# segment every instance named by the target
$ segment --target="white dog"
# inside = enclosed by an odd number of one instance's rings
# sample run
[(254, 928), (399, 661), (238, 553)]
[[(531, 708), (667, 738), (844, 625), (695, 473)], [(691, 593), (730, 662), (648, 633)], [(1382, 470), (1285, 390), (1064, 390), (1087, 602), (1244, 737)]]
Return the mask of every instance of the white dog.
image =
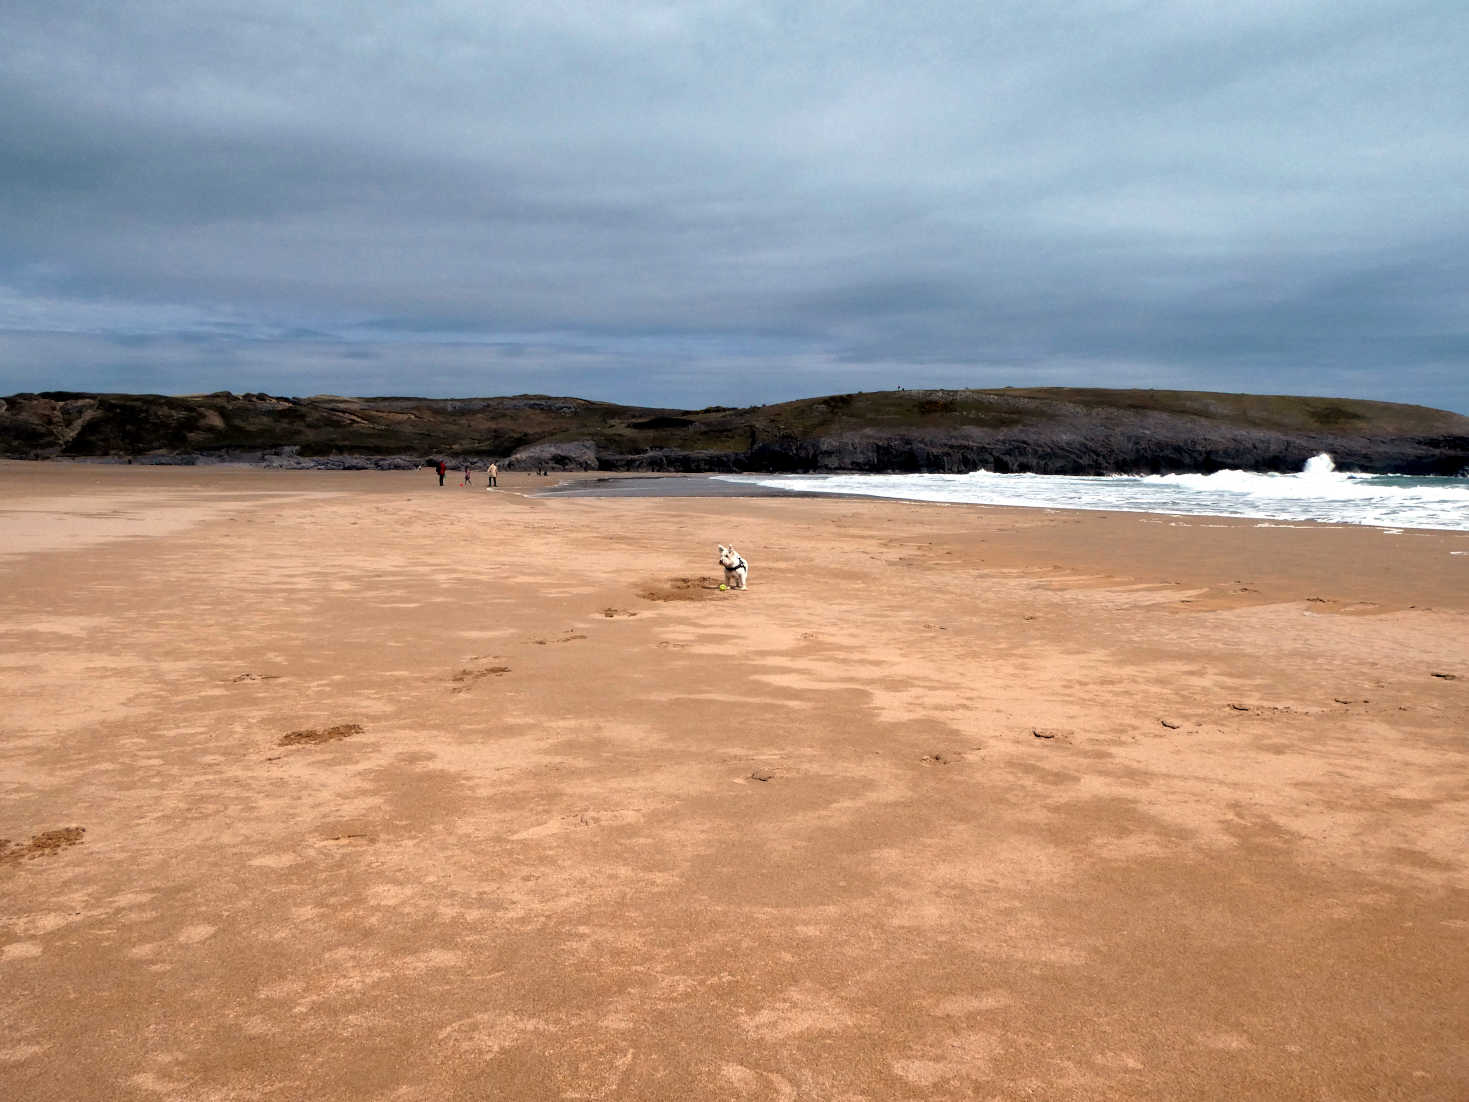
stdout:
[(717, 545), (719, 553), (718, 564), (723, 567), (725, 576), (725, 583), (733, 589), (746, 589), (749, 570), (748, 564), (732, 546)]

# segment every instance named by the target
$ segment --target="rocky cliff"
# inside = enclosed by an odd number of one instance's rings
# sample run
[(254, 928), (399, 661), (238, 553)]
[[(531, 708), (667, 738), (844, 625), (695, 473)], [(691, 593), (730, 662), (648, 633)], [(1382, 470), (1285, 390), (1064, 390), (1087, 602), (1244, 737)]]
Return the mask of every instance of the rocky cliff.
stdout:
[(289, 397), (223, 392), (193, 397), (49, 392), (0, 398), (0, 454), (12, 458), (108, 458), (119, 461), (188, 463), (230, 461), (301, 467), (406, 467), (440, 457), (456, 462), (498, 460), (503, 467), (643, 471), (994, 471), (1066, 474), (1297, 470), (1315, 452), (1329, 451), (1343, 470), (1458, 476), (1469, 469), (1469, 417), (1424, 407), (1356, 400), (1165, 391), (1006, 388), (999, 390), (902, 391), (839, 395), (740, 409), (668, 410), (534, 395), (468, 399)]

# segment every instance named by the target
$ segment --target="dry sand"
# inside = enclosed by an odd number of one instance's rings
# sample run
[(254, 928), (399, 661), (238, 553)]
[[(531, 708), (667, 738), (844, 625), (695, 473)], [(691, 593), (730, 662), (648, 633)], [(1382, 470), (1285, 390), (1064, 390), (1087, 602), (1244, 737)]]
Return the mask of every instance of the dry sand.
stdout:
[[(503, 476), (501, 493), (437, 486), (431, 473), (303, 472), (0, 464), (0, 911), (0, 1097), (8, 1099), (414, 1099), (1463, 1098), (1469, 1095), (1469, 534), (1263, 527), (1246, 522), (807, 499), (529, 499), (524, 476)], [(753, 564), (749, 592), (719, 594), (714, 544), (733, 541)]]

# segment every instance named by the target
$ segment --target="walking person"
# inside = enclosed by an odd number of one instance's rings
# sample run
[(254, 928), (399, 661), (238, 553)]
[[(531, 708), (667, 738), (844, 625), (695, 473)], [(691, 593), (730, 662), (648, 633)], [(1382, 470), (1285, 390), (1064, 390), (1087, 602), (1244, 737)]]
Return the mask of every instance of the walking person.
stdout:
[(498, 483), (497, 479), (498, 473), (498, 467), (496, 463), (491, 462), (488, 468), (488, 479), (489, 487), (497, 487)]
[(439, 485), (443, 486), (447, 468), (445, 463), (441, 458), (436, 465), (436, 469)]
[(470, 464), (466, 462), (463, 473), (463, 478), (462, 485), (467, 487), (472, 485), (472, 473)]

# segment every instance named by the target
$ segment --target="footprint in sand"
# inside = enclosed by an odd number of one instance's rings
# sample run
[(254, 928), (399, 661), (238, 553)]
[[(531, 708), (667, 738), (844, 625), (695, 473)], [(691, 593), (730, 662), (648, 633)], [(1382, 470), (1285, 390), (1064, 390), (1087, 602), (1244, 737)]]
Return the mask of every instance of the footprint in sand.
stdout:
[(374, 836), (366, 833), (344, 833), (334, 835), (318, 840), (315, 844), (321, 847), (364, 846), (373, 844), (376, 840)]
[(511, 668), (503, 665), (497, 665), (477, 669), (469, 667), (463, 668), (454, 675), (452, 679), (458, 686), (451, 691), (455, 693), (463, 693), (469, 691), (473, 684), (488, 677), (497, 676), (510, 672)]
[(364, 732), (364, 728), (359, 724), (351, 723), (338, 725), (321, 729), (303, 729), (290, 732), (280, 738), (277, 745), (284, 746), (293, 746), (324, 743), (344, 739)]
[(1230, 711), (1237, 713), (1246, 713), (1258, 718), (1264, 717), (1296, 714), (1296, 710), (1290, 706), (1248, 705), (1232, 702), (1227, 705)]
[(587, 636), (568, 629), (559, 636), (548, 638), (540, 638), (531, 640), (532, 644), (543, 646), (555, 643), (565, 643), (580, 640), (585, 640)]
[(638, 596), (645, 600), (659, 602), (712, 600), (720, 597), (720, 581), (710, 576), (681, 576), (642, 590)]
[(13, 843), (8, 839), (0, 838), (0, 864), (4, 864), (53, 855), (61, 850), (82, 843), (85, 831), (84, 827), (69, 827), (44, 832), (33, 835), (27, 844)]
[(634, 617), (638, 615), (636, 612), (624, 609), (609, 607), (603, 610), (602, 614), (605, 618)]
[(924, 765), (948, 765), (963, 761), (965, 755), (954, 752), (935, 752), (931, 754), (924, 754), (920, 760)]

